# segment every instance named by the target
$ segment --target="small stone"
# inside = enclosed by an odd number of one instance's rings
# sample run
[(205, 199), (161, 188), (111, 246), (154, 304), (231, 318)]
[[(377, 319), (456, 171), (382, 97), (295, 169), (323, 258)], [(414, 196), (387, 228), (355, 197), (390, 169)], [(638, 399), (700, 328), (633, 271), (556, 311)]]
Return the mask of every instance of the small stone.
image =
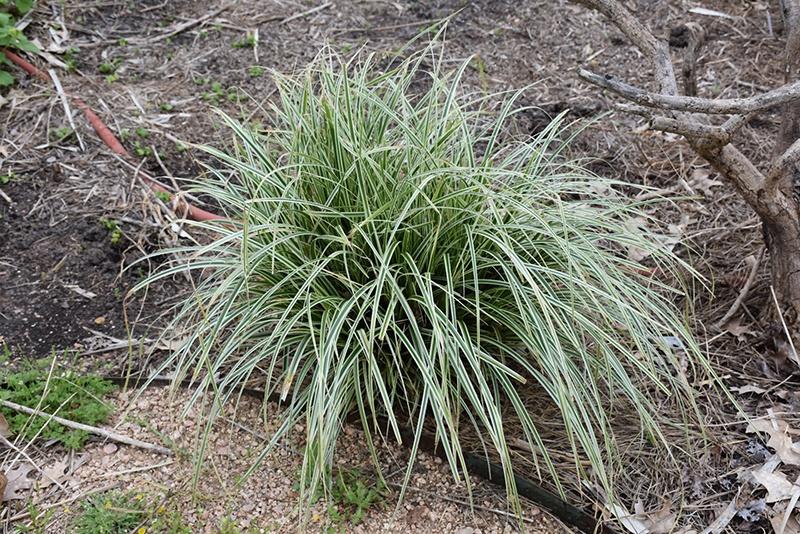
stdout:
[(103, 450), (104, 454), (109, 455), (116, 453), (118, 449), (118, 445), (111, 443), (104, 445)]
[(103, 316), (99, 316), (94, 319), (94, 323), (97, 325), (101, 325), (105, 324), (106, 320), (107, 319)]
[(474, 528), (470, 527), (462, 527), (455, 531), (456, 534), (476, 534), (477, 532)]

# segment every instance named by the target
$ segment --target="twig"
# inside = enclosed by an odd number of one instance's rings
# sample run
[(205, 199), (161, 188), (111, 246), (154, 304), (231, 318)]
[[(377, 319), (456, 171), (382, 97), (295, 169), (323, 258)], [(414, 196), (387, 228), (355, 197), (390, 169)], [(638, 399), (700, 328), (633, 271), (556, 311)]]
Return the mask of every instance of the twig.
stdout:
[(779, 316), (786, 337), (791, 350), (790, 358), (794, 361), (800, 367), (800, 358), (799, 358), (790, 333), (787, 326), (783, 316), (783, 313), (781, 309), (773, 286), (771, 284), (770, 288), (771, 294)]
[(281, 20), (280, 24), (285, 24), (291, 21), (306, 17), (312, 14), (327, 8), (333, 6), (333, 2), (329, 2), (316, 7), (315, 7), (304, 12), (298, 13)]
[[(54, 503), (37, 507), (37, 511), (42, 512), (50, 509), (59, 507), (87, 497), (97, 493), (101, 493), (112, 490), (118, 487), (120, 485), (119, 481), (112, 484), (98, 488), (93, 489), (73, 496), (67, 499)], [(30, 511), (26, 511), (9, 518), (9, 522), (17, 521), (25, 518), (31, 515)]]
[(800, 100), (800, 80), (761, 94), (746, 98), (709, 99), (703, 98), (652, 93), (626, 83), (607, 75), (600, 75), (584, 69), (579, 69), (579, 76), (585, 80), (617, 94), (628, 100), (647, 107), (689, 112), (712, 114), (738, 114), (759, 111)]
[(766, 249), (762, 248), (759, 255), (752, 263), (751, 269), (745, 284), (738, 296), (730, 308), (725, 314), (717, 323), (717, 327), (721, 329), (724, 325), (737, 311), (747, 296), (756, 277), (758, 269), (763, 258)]
[(5, 193), (0, 188), (0, 196), (10, 204), (14, 203), (13, 202), (11, 198)]
[(137, 473), (143, 472), (167, 466), (173, 464), (176, 460), (168, 460), (163, 462), (156, 464), (146, 466), (138, 467), (120, 471), (107, 473), (103, 473), (92, 478), (94, 480), (105, 478), (111, 478), (128, 474)]
[(30, 415), (37, 416), (47, 417), (58, 423), (67, 427), (85, 431), (115, 441), (125, 444), (167, 455), (173, 455), (173, 451), (167, 448), (152, 444), (109, 431), (104, 429), (65, 419), (42, 411), (29, 408), (6, 400), (0, 399), (0, 405), (16, 411)]
[(49, 76), (52, 80), (63, 106), (65, 114), (72, 130), (75, 134), (82, 151), (87, 151), (82, 138), (75, 125), (72, 115), (71, 109), (69, 105), (68, 99), (58, 78), (54, 69), (48, 69)]

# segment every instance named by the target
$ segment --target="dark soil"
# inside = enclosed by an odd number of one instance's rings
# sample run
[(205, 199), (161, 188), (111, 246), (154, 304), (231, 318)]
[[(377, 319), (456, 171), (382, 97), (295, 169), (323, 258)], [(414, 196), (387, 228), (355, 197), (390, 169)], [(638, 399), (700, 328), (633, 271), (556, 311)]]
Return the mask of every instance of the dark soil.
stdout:
[[(0, 277), (0, 333), (13, 352), (19, 355), (42, 356), (54, 350), (73, 348), (74, 344), (90, 335), (87, 329), (98, 330), (114, 337), (125, 337), (121, 300), (129, 285), (129, 277), (119, 277), (122, 250), (120, 246), (112, 244), (110, 233), (97, 219), (73, 217), (54, 222), (53, 217), (62, 218), (61, 214), (41, 211), (36, 215), (27, 215), (47, 192), (48, 182), (53, 179), (52, 173), (38, 173), (36, 177), (14, 179), (4, 190), (14, 201), (13, 205), (0, 204), (0, 255), (3, 259)], [(69, 286), (93, 293), (94, 297), (83, 296)]]

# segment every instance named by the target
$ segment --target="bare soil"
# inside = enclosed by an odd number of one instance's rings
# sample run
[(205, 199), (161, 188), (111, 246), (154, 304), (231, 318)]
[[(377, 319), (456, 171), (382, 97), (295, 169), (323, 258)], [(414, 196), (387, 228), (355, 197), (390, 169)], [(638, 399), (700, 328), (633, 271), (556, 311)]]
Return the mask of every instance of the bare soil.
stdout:
[[(349, 0), (332, 3), (242, 0), (198, 24), (165, 39), (172, 31), (225, 5), (223, 1), (39, 1), (28, 32), (55, 51), (75, 47), (75, 72), (57, 71), (65, 90), (87, 100), (133, 152), (138, 149), (142, 167), (166, 182), (199, 175), (198, 157), (175, 140), (223, 146), (228, 140), (210, 110), (218, 106), (253, 123), (268, 123), (267, 105), (275, 91), (267, 70), (290, 72), (304, 65), (326, 44), (346, 55), (362, 49), (379, 53), (395, 52), (436, 21), (452, 16), (446, 35), (445, 56), (452, 65), (474, 55), (465, 83), (468, 89), (491, 93), (525, 88), (521, 103), (539, 106), (518, 118), (517, 128), (534, 133), (564, 109), (576, 120), (612, 109), (614, 100), (581, 82), (575, 74), (579, 66), (618, 76), (641, 87), (651, 87), (650, 69), (623, 37), (596, 15), (565, 1), (458, 0), (373, 2)], [(113, 349), (119, 341), (156, 337), (162, 313), (188, 289), (184, 280), (167, 280), (155, 295), (128, 297), (128, 290), (153, 267), (139, 258), (176, 240), (180, 231), (153, 197), (144, 191), (135, 170), (111, 156), (78, 114), (75, 121), (85, 152), (74, 135), (56, 142), (58, 129), (70, 126), (52, 88), (20, 75), (20, 83), (3, 96), (7, 101), (0, 109), (0, 174), (13, 177), (2, 189), (12, 202), (0, 199), (0, 336), (15, 358), (44, 356), (67, 348), (81, 354), (80, 366), (114, 374), (129, 365), (140, 366), (139, 355)], [(592, 170), (686, 197), (659, 212), (666, 232), (689, 242), (678, 250), (710, 281), (709, 288), (698, 288), (692, 299), (696, 331), (728, 385), (788, 392), (784, 397), (748, 393), (739, 399), (750, 414), (761, 416), (768, 407), (783, 408), (798, 386), (793, 367), (771, 342), (768, 258), (761, 262), (756, 281), (732, 327), (718, 332), (712, 326), (734, 302), (748, 273), (747, 256), (758, 256), (763, 245), (760, 226), (753, 213), (676, 137), (647, 131), (640, 120), (617, 113), (591, 125), (572, 148), (575, 156), (589, 158)], [(706, 28), (708, 44), (699, 62), (698, 86), (701, 97), (745, 97), (781, 84), (779, 15), (774, 2), (734, 0), (631, 0), (627, 4), (661, 36), (682, 22), (697, 21)], [(695, 461), (675, 470), (644, 453), (631, 460), (625, 503), (631, 511), (638, 500), (649, 511), (660, 508), (665, 497), (677, 511), (686, 493), (688, 525), (708, 525), (736, 494), (740, 484), (729, 474), (764, 461), (751, 452), (763, 446), (741, 423), (729, 401), (710, 398), (708, 419), (722, 428), (708, 443), (696, 439)], [(285, 531), (293, 524), (290, 477), (272, 463), (237, 497), (224, 478), (200, 490), (209, 503), (207, 516), (188, 505), (186, 491), (169, 497), (189, 519), (211, 527), (233, 509), (237, 522)], [(446, 474), (431, 458), (422, 462), (437, 482), (419, 481), (433, 495), (415, 497), (426, 512), (371, 511), (361, 531), (425, 530), (451, 532), (468, 527), (491, 533), (519, 527), (496, 513), (469, 509), (441, 498), (461, 489), (445, 484)], [(123, 447), (111, 461), (96, 444), (86, 450), (90, 460), (74, 474), (81, 492), (91, 488), (104, 469), (119, 471), (162, 461)], [(778, 117), (765, 113), (743, 129), (738, 143), (759, 164), (769, 156)], [(134, 403), (132, 411), (162, 420), (166, 433), (191, 433), (190, 418), (175, 422), (173, 406), (163, 401), (160, 392), (146, 392), (147, 407)], [(118, 477), (127, 484), (184, 485), (191, 464), (183, 461), (148, 472)], [(733, 519), (731, 528), (745, 533), (769, 524), (763, 513)], [(694, 4), (728, 13), (731, 18), (688, 13)], [(123, 234), (115, 243), (103, 220), (115, 220)], [(572, 487), (569, 498), (588, 506), (589, 495)], [(762, 498), (757, 488), (748, 487), (742, 506)], [(494, 490), (485, 489), (490, 508), (503, 509)], [(103, 65), (116, 65), (116, 80), (107, 81)], [(233, 46), (257, 32), (257, 46)], [(530, 528), (556, 532), (553, 522), (543, 521)], [(244, 501), (269, 503), (244, 514)], [(246, 438), (227, 427), (228, 443)], [(275, 506), (276, 498), (287, 507), (280, 513)], [(122, 430), (141, 432), (123, 422)], [(631, 449), (641, 446), (634, 435)], [(45, 30), (48, 23), (58, 39)]]

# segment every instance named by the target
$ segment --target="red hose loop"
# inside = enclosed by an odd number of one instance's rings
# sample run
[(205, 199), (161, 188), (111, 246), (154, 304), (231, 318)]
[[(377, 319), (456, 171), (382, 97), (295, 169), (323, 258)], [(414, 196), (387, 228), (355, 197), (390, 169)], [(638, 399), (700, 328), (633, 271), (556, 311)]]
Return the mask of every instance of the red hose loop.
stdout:
[[(89, 123), (106, 146), (119, 155), (128, 159), (132, 159), (128, 152), (108, 127), (93, 110), (90, 106), (77, 96), (69, 95), (75, 104), (83, 113)], [(30, 75), (47, 82), (53, 82), (48, 74), (17, 54), (6, 49), (0, 49), (7, 58)], [(181, 207), (185, 209), (188, 218), (197, 221), (220, 220), (225, 218), (194, 206), (180, 198)], [(177, 196), (159, 184), (145, 173), (139, 171), (145, 182), (153, 191), (169, 194), (172, 201)]]

